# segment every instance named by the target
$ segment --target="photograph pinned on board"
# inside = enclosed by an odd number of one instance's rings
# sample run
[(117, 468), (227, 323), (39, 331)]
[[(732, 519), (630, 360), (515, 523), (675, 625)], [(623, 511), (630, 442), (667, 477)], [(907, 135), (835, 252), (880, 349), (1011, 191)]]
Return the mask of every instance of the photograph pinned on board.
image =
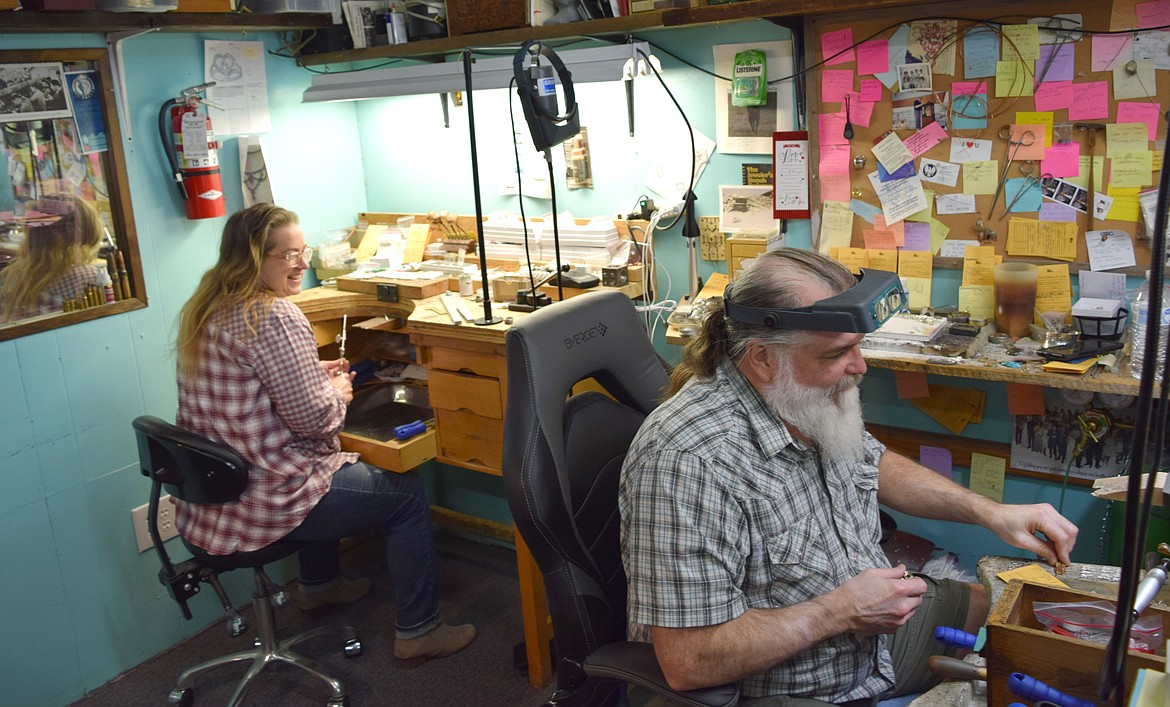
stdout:
[(1086, 213), (1087, 208), (1088, 190), (1072, 182), (1057, 178), (1047, 177), (1041, 179), (1041, 192), (1043, 197), (1052, 201), (1067, 205), (1082, 213)]
[(1083, 401), (1078, 397), (1076, 402), (1067, 399), (1058, 391), (1047, 388), (1044, 392), (1044, 415), (1016, 415), (1011, 450), (1011, 466), (1016, 469), (1064, 477), (1066, 467), (1071, 478), (1094, 479), (1123, 474), (1132, 452), (1133, 427), (1136, 410), (1131, 399), (1127, 403), (1122, 396), (1105, 397), (1091, 394)]
[(955, 42), (957, 24), (956, 20), (937, 19), (911, 22), (909, 36), (906, 47), (906, 61), (911, 62), (921, 62), (930, 66), (934, 73), (949, 75), (954, 74), (955, 64)]
[(891, 129), (896, 130), (919, 130), (936, 121), (943, 130), (949, 130), (946, 105), (949, 100), (949, 93), (936, 93), (929, 91), (905, 91), (894, 93), (892, 97)]
[(779, 229), (778, 222), (773, 216), (773, 187), (769, 185), (752, 186), (730, 185), (719, 186), (721, 207), (719, 230), (726, 233), (733, 233), (767, 235), (776, 233)]
[(931, 65), (923, 63), (897, 65), (897, 71), (899, 79), (899, 92), (914, 91), (933, 91), (933, 79)]

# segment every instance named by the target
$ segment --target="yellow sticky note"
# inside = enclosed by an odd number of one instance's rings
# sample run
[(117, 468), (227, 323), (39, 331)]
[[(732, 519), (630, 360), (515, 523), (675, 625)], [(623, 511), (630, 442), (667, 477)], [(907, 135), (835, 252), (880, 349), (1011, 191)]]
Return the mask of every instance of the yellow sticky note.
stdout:
[(1016, 113), (1016, 119), (1014, 123), (1024, 125), (1043, 125), (1045, 129), (1045, 138), (1044, 145), (1046, 148), (1052, 146), (1052, 133), (1054, 121), (1054, 113), (1047, 111), (1022, 111)]
[(818, 246), (821, 253), (826, 254), (834, 247), (849, 247), (851, 240), (853, 219), (854, 215), (847, 202), (825, 201), (822, 208), (820, 237)]
[(428, 241), (430, 230), (430, 223), (411, 223), (405, 243), (403, 261), (404, 263), (421, 262), (424, 258), (425, 247)]
[(1040, 58), (1040, 49), (1039, 26), (1034, 24), (1008, 24), (1001, 26), (1001, 32), (1003, 39), (1001, 43), (1001, 57), (1006, 60), (1034, 61)]
[(1035, 563), (999, 573), (997, 577), (1005, 582), (1017, 579), (1033, 583), (1041, 584), (1068, 589), (1068, 586), (1052, 574), (1051, 571)]
[(859, 273), (861, 268), (870, 267), (868, 252), (865, 248), (839, 248), (835, 257), (855, 274)]
[(963, 192), (969, 194), (995, 194), (998, 177), (998, 161), (994, 160), (978, 161), (966, 162), (962, 164), (963, 180)]
[[(1065, 181), (1072, 183), (1082, 188), (1088, 189), (1088, 181), (1090, 157), (1082, 154), (1079, 159), (1079, 174), (1075, 177), (1066, 177)], [(1098, 155), (1093, 158), (1093, 183), (1096, 190), (1100, 190), (1101, 186), (1104, 183), (1102, 174), (1103, 174), (1104, 155)]]
[(965, 250), (963, 268), (962, 285), (993, 285), (993, 269), (995, 262), (995, 251), (993, 246), (968, 246)]
[(898, 264), (898, 274), (903, 277), (913, 277), (931, 279), (933, 272), (933, 258), (929, 252), (923, 251), (901, 251)]
[(1163, 155), (1162, 151), (1158, 150), (1152, 152), (1152, 171), (1156, 172), (1161, 171), (1162, 167)]
[(1034, 75), (1033, 70), (1034, 60), (1023, 61), (1015, 60), (997, 61), (995, 84), (997, 98), (1011, 97), (1021, 97), (1034, 95)]
[(1106, 156), (1112, 158), (1121, 153), (1126, 152), (1147, 151), (1149, 147), (1148, 136), (1148, 126), (1144, 123), (1111, 123), (1106, 125)]
[(1140, 219), (1139, 188), (1118, 188), (1111, 186), (1107, 189), (1107, 195), (1115, 199), (1106, 217), (1110, 220), (1118, 220), (1136, 223)]
[(913, 277), (904, 277), (908, 298), (908, 305), (911, 310), (918, 310), (931, 306), (931, 298), (932, 280), (929, 278)]
[(1071, 284), (1068, 264), (1040, 266), (1038, 270), (1036, 310), (1043, 313), (1054, 312), (1061, 312), (1068, 316), (1071, 312)]
[(940, 251), (941, 246), (946, 239), (950, 231), (950, 227), (936, 218), (930, 218), (931, 253), (937, 256)]
[(881, 270), (891, 272), (897, 272), (898, 252), (896, 249), (874, 249), (869, 251), (869, 267), (877, 270)]
[(1139, 188), (1152, 184), (1153, 158), (1153, 152), (1147, 149), (1137, 151), (1116, 153), (1110, 159), (1110, 186), (1121, 188)]
[(367, 259), (376, 254), (380, 246), (381, 235), (386, 231), (387, 226), (383, 224), (370, 224), (366, 229), (354, 254), (355, 261), (359, 262)]
[(910, 403), (937, 422), (953, 434), (961, 434), (963, 430), (979, 412), (975, 401), (967, 395), (964, 389), (932, 384), (930, 388), (930, 398), (913, 398)]
[(1006, 467), (1006, 462), (1004, 458), (973, 452), (971, 456), (971, 474), (970, 489), (997, 502), (1002, 502)]
[(935, 195), (935, 191), (928, 189), (923, 190), (926, 202), (926, 207), (918, 212), (906, 217), (906, 221), (922, 222), (926, 223), (932, 219), (933, 207)]
[(1006, 251), (1007, 255), (1044, 257), (1071, 262), (1075, 260), (1078, 231), (1078, 225), (1074, 223), (1050, 221), (1042, 221), (1020, 218), (1009, 218)]
[(973, 319), (992, 319), (994, 315), (994, 290), (992, 285), (962, 285), (959, 289), (958, 301), (960, 310), (968, 312)]

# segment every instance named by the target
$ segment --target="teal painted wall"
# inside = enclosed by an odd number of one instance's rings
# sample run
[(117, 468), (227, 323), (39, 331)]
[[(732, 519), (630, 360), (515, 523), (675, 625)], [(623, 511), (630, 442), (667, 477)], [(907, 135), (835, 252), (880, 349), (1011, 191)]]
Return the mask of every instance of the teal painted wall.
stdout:
[[(125, 144), (149, 308), (0, 344), (0, 573), (7, 598), (0, 620), (0, 703), (63, 705), (221, 617), (212, 599), (195, 600), (196, 621), (185, 622), (156, 578), (157, 561), (152, 554), (137, 554), (129, 510), (144, 501), (148, 484), (140, 475), (129, 420), (142, 413), (173, 417), (176, 402), (170, 346), (175, 315), (215, 256), (222, 219), (188, 222), (167, 178), (155, 123), (159, 105), (178, 90), (202, 81), (202, 39), (241, 39), (233, 35), (165, 34), (139, 36), (124, 44), (132, 139)], [(290, 60), (269, 56), (266, 63), (274, 131), (263, 139), (279, 202), (299, 212), (310, 244), (319, 241), (327, 230), (350, 226), (358, 210), (474, 212), (465, 109), (451, 109), (451, 128), (443, 128), (438, 98), (429, 96), (351, 103), (302, 105), (299, 100), (311, 77)], [(578, 85), (583, 125), (589, 128), (596, 189), (570, 192), (559, 178), (558, 209), (584, 217), (628, 211), (640, 193), (659, 138), (687, 147), (680, 117), (653, 78), (637, 79), (637, 138), (628, 138), (622, 85)], [(517, 210), (516, 198), (496, 195), (495, 170), (512, 163), (506, 91), (477, 92), (475, 104), (484, 211)], [(437, 500), (458, 510), (505, 522), (509, 516), (498, 478), (433, 464), (426, 472)], [(787, 38), (787, 32), (762, 21), (647, 33), (647, 37), (688, 61), (711, 70), (711, 44)], [(713, 79), (660, 53), (666, 80), (696, 129), (714, 138)], [(896, 400), (890, 373), (874, 370), (863, 385), (869, 419), (939, 432), (938, 425)], [(985, 533), (960, 532), (944, 524), (900, 519), (903, 527), (960, 553), (970, 565), (981, 553), (1009, 551)], [(696, 189), (700, 215), (718, 214), (718, 185), (739, 183), (740, 164), (768, 157), (716, 154)], [(1099, 561), (1097, 537), (1103, 508), (1078, 486), (1065, 498), (1066, 511), (1084, 530), (1075, 560)], [(660, 234), (655, 245), (661, 269), (670, 273), (675, 297), (685, 290), (686, 252), (677, 228)], [(985, 422), (968, 428), (968, 435), (1006, 441), (1010, 424), (1002, 386), (990, 385)], [(96, 35), (3, 35), (2, 48), (104, 46), (104, 37)], [(221, 153), (229, 212), (240, 207), (237, 141), (229, 136)], [(1058, 485), (1010, 477), (1006, 487), (1010, 501), (1056, 500)], [(790, 223), (789, 244), (809, 245), (808, 221)], [(954, 292), (953, 273), (939, 272), (934, 292)], [(229, 588), (238, 602), (246, 601), (247, 589), (236, 577)], [(656, 342), (665, 357), (677, 359), (678, 348), (664, 344), (660, 327)], [(271, 51), (279, 47), (274, 35), (251, 33), (245, 39), (262, 39)], [(549, 202), (527, 201), (530, 215), (549, 211)], [(702, 262), (700, 276), (725, 267)]]

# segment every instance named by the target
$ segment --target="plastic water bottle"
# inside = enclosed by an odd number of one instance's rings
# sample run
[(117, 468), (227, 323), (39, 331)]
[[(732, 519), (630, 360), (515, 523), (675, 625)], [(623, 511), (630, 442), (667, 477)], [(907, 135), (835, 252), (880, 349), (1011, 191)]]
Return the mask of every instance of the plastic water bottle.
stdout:
[[(1146, 335), (1150, 314), (1149, 302), (1150, 298), (1149, 283), (1150, 271), (1146, 270), (1147, 280), (1139, 287), (1135, 296), (1131, 348), (1131, 371), (1133, 376), (1140, 379), (1144, 365)], [(1160, 337), (1157, 360), (1151, 363), (1155, 366), (1155, 380), (1160, 380), (1163, 364), (1166, 359), (1168, 337), (1170, 337), (1170, 284), (1164, 284), (1162, 302)]]

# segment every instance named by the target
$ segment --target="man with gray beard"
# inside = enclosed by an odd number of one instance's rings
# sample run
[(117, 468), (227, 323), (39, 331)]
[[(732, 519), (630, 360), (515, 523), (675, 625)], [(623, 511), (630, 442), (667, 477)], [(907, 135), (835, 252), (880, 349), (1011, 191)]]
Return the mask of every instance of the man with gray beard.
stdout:
[[(864, 429), (857, 385), (867, 369), (859, 348), (865, 330), (848, 326), (812, 331), (780, 328), (778, 313), (797, 311), (796, 321), (859, 281), (839, 263), (810, 251), (791, 248), (765, 253), (739, 274), (725, 294), (725, 310), (711, 313), (672, 375), (668, 398), (643, 423), (624, 463), (619, 493), (631, 639), (652, 641), (667, 681), (679, 691), (739, 681), (742, 706), (871, 705), (881, 699), (925, 690), (937, 680), (926, 668), (927, 657), (945, 651), (932, 637), (935, 626), (948, 625), (976, 632), (985, 620), (990, 602), (982, 586), (909, 574), (903, 566), (891, 567), (880, 546), (879, 504), (920, 517), (981, 525), (1008, 543), (1055, 563), (1069, 564), (1078, 529), (1047, 504), (1004, 505), (983, 497), (885, 448)], [(631, 689), (632, 704), (654, 704), (643, 695)]]

